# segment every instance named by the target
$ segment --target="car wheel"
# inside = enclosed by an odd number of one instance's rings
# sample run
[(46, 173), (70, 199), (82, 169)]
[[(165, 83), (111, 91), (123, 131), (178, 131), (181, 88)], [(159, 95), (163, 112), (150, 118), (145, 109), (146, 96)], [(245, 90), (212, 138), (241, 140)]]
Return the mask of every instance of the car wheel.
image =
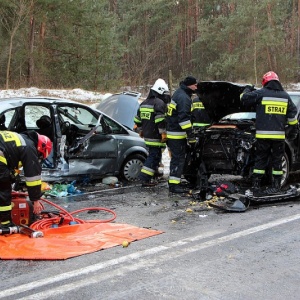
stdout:
[(129, 181), (133, 181), (137, 180), (141, 169), (146, 159), (143, 155), (139, 154), (135, 154), (128, 157), (123, 164), (123, 165), (120, 171), (121, 175), (125, 180)]
[(287, 182), (289, 175), (289, 163), (288, 154), (287, 156), (286, 152), (282, 158), (282, 169), (283, 173), (281, 182), (281, 186), (284, 186)]
[[(281, 182), (281, 186), (283, 187), (287, 183), (289, 175), (290, 168), (289, 165), (289, 159), (287, 154), (286, 152), (282, 158), (282, 170), (283, 172)], [(269, 165), (266, 173), (266, 177), (264, 178), (263, 183), (265, 185), (270, 185), (272, 184), (271, 180), (272, 176), (272, 169), (271, 165)]]

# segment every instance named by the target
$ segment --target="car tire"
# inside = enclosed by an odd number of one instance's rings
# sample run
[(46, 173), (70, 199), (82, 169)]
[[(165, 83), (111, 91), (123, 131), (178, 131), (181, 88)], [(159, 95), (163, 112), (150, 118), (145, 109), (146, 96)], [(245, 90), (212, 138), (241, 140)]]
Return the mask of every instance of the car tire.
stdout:
[[(281, 184), (282, 187), (286, 185), (289, 177), (290, 169), (290, 165), (289, 158), (286, 152), (285, 152), (283, 157), (282, 158), (282, 169), (283, 173), (282, 177)], [(272, 176), (272, 168), (269, 164), (266, 174), (266, 177), (264, 181), (263, 182), (264, 185), (270, 185), (273, 183), (271, 182)]]
[(124, 162), (121, 168), (120, 173), (123, 179), (124, 179), (127, 181), (135, 181), (137, 180), (141, 169), (146, 159), (145, 156), (144, 156), (140, 154), (135, 154), (130, 156), (124, 161)]
[(285, 153), (282, 159), (282, 169), (283, 173), (281, 182), (281, 186), (282, 186), (286, 185), (289, 177), (290, 167), (288, 155)]

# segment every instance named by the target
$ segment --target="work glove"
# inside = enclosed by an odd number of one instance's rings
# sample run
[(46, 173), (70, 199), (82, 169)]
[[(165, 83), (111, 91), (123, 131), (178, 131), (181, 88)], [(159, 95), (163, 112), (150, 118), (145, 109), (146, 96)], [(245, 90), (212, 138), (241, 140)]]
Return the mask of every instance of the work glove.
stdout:
[(194, 133), (192, 129), (188, 129), (186, 132), (187, 136), (187, 142), (189, 146), (194, 147), (196, 143), (196, 141), (197, 141)]
[(254, 85), (247, 84), (244, 89), (243, 93), (251, 92), (255, 90), (255, 89)]
[(295, 140), (297, 138), (299, 129), (298, 127), (298, 123), (297, 125), (289, 126), (287, 132), (288, 130), (287, 134), (287, 138), (290, 140)]
[(166, 133), (162, 133), (161, 136), (161, 143), (165, 143), (167, 140), (167, 134)]
[(141, 129), (139, 132), (138, 132), (140, 137), (143, 138), (144, 137), (143, 132)]

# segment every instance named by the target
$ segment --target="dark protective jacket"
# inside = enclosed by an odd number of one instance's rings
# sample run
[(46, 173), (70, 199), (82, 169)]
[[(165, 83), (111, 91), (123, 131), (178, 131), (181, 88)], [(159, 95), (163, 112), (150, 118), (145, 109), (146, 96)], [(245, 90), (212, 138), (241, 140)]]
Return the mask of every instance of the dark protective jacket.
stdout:
[(206, 111), (204, 106), (200, 98), (198, 97), (197, 97), (192, 100), (192, 110), (191, 115), (192, 113), (192, 124), (194, 128), (201, 128), (207, 126), (211, 124), (211, 120), (207, 112)]
[(34, 142), (27, 135), (19, 134), (9, 131), (0, 131), (0, 150), (3, 152), (4, 156), (0, 156), (0, 161), (8, 166), (7, 167), (12, 171), (19, 168), (20, 164), (23, 166), (24, 175), (29, 197), (31, 201), (39, 200), (41, 196), (41, 165), (39, 161), (38, 156), (37, 149)]
[(285, 127), (287, 124), (292, 126), (298, 124), (297, 117), (296, 119), (297, 109), (289, 95), (283, 89), (281, 85), (278, 81), (269, 81), (262, 89), (250, 91), (246, 88), (241, 97), (242, 103), (247, 107), (254, 107), (256, 110), (256, 138), (261, 139), (268, 139), (285, 140)]
[(137, 111), (137, 115), (135, 116), (134, 121), (138, 128), (137, 132), (138, 131), (142, 131), (143, 137), (147, 146), (162, 147), (166, 146), (166, 142), (161, 142), (162, 138), (161, 134), (166, 132), (166, 123), (165, 118), (166, 110), (166, 106), (165, 102), (161, 99), (155, 96), (155, 93), (150, 93), (147, 99), (143, 101)]
[(191, 118), (192, 102), (191, 98), (193, 91), (181, 82), (179, 87), (174, 93), (172, 97), (171, 101), (168, 105), (167, 116), (167, 139), (184, 139), (187, 137), (186, 132), (187, 130), (191, 130), (192, 128)]

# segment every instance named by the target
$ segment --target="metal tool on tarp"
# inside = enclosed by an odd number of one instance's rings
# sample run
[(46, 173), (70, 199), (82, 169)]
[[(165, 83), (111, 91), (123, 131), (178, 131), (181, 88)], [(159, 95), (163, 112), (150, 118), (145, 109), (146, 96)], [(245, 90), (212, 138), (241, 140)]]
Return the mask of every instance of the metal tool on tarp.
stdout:
[(18, 233), (26, 235), (30, 237), (31, 238), (40, 238), (44, 236), (43, 232), (34, 230), (29, 227), (25, 225), (18, 225), (9, 227), (5, 228), (0, 228), (0, 233), (1, 235), (10, 234), (14, 234)]

